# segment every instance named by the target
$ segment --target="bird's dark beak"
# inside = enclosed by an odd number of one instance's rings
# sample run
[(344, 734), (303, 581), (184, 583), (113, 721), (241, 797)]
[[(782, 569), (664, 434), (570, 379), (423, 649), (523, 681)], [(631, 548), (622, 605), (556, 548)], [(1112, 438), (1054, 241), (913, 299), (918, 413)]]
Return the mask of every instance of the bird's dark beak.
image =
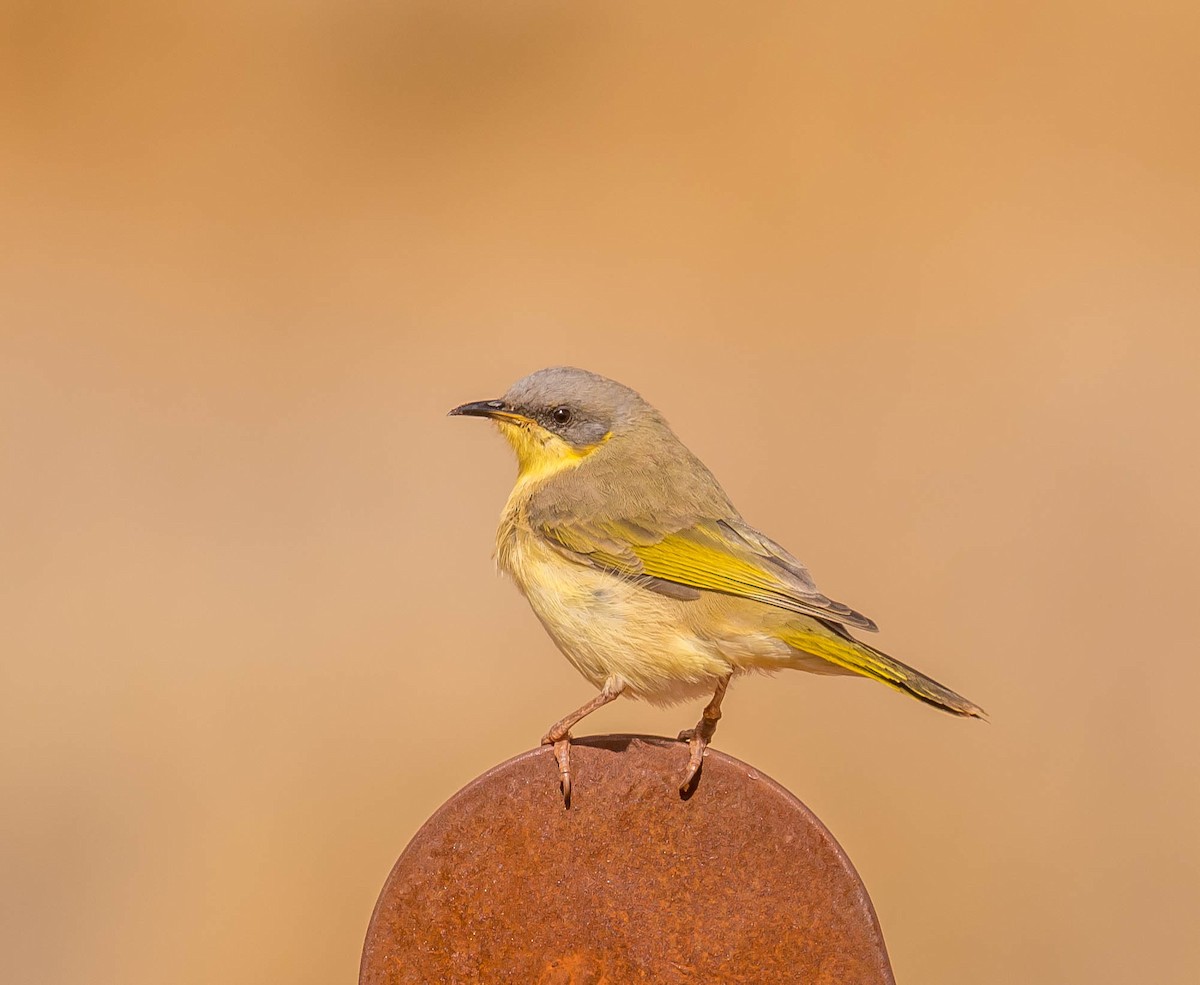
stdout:
[(496, 419), (519, 420), (527, 420), (522, 416), (508, 409), (502, 399), (466, 403), (454, 408), (448, 412), (448, 416), (472, 416)]

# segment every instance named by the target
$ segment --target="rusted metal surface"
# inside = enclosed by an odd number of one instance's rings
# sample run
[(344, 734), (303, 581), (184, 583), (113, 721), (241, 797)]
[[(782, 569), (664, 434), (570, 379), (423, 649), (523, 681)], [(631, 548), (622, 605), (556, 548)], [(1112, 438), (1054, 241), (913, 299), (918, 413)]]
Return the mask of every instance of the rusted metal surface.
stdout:
[(545, 746), (499, 765), (460, 791), (430, 818), (401, 856), (386, 882), (368, 929), (360, 973), (360, 984), (507, 982), (541, 985), (633, 985), (637, 983), (806, 983), (810, 985), (895, 985), (878, 923), (867, 892), (842, 850), (815, 816), (786, 790), (745, 764), (710, 749), (694, 794), (682, 800), (676, 785), (688, 755), (687, 744), (649, 737), (604, 736), (580, 739), (573, 747), (574, 791), (570, 810), (563, 807), (552, 750)]

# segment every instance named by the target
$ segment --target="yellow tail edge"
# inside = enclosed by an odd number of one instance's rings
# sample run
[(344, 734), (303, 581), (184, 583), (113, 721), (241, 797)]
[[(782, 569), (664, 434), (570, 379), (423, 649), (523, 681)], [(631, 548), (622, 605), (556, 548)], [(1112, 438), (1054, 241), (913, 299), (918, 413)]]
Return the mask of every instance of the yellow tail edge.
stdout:
[(822, 658), (848, 671), (874, 679), (943, 711), (960, 716), (987, 719), (987, 715), (982, 708), (931, 678), (880, 651), (831, 628), (830, 635), (798, 629), (790, 630), (780, 636), (784, 642), (796, 649)]

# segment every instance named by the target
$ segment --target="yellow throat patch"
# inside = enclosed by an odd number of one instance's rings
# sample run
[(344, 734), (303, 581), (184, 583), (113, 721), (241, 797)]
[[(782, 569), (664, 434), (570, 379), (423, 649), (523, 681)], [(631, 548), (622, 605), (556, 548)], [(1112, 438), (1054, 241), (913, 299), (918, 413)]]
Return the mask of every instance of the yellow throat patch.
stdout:
[(518, 460), (518, 478), (514, 493), (570, 468), (576, 467), (612, 436), (607, 434), (593, 445), (578, 448), (532, 421), (497, 418), (493, 421), (513, 448)]

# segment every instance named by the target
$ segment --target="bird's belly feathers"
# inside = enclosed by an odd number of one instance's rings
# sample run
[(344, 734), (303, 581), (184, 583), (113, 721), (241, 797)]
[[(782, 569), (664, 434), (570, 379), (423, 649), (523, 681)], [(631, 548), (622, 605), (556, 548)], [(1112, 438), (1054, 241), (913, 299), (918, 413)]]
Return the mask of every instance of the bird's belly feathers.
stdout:
[[(711, 693), (714, 682), (743, 663), (728, 653), (728, 641), (694, 627), (697, 603), (678, 600), (656, 593), (635, 582), (562, 558), (534, 532), (517, 528), (502, 536), (498, 557), (500, 564), (515, 580), (556, 645), (585, 677), (598, 687), (611, 676), (620, 676), (635, 695), (662, 704)], [(755, 641), (739, 634), (739, 649), (753, 651)], [(786, 650), (776, 640), (762, 640), (762, 645), (773, 652)]]

